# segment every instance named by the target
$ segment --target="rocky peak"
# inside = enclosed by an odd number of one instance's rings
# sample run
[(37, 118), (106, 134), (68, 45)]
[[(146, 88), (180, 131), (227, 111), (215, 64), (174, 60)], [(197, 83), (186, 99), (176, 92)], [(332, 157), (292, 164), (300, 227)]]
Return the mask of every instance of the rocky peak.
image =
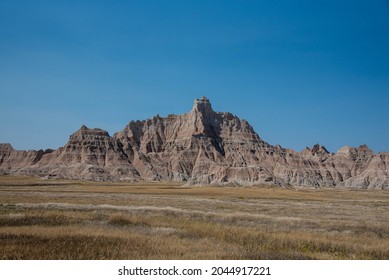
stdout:
[(215, 114), (214, 110), (212, 108), (210, 101), (205, 97), (200, 98), (202, 99), (195, 99), (194, 104), (192, 111), (194, 113), (200, 113), (205, 116)]
[(347, 156), (352, 158), (363, 157), (370, 157), (374, 155), (374, 152), (366, 145), (360, 145), (358, 148), (346, 146), (339, 149), (337, 153), (336, 154), (340, 156)]
[(7, 143), (0, 143), (0, 163), (2, 163), (6, 157), (8, 157), (13, 150), (14, 152), (14, 149), (11, 144)]
[(199, 136), (204, 136), (213, 138), (218, 136), (219, 130), (219, 126), (218, 119), (220, 118), (218, 114), (214, 111), (210, 102), (206, 97), (202, 97), (202, 98), (194, 100), (194, 104), (192, 110), (188, 115), (188, 120), (189, 122), (188, 127), (188, 131), (189, 135), (194, 136), (198, 135)]
[(321, 157), (327, 155), (331, 154), (330, 153), (325, 147), (320, 145), (321, 144), (315, 144), (314, 146), (310, 148), (308, 147), (305, 148), (300, 154), (304, 156), (317, 156)]
[(354, 148), (347, 146), (343, 146), (345, 147), (340, 148), (337, 152), (336, 154), (340, 156), (346, 156), (350, 155), (351, 152)]
[(10, 151), (14, 150), (13, 146), (11, 144), (7, 143), (0, 143), (0, 151)]
[(94, 139), (98, 140), (103, 138), (106, 137), (110, 137), (108, 132), (104, 130), (96, 128), (95, 129), (91, 129), (84, 125), (82, 125), (81, 128), (71, 135), (70, 138), (71, 141), (81, 141), (87, 139)]
[(329, 154), (329, 152), (325, 147), (318, 144), (317, 144), (312, 147), (311, 152), (314, 154), (322, 155)]
[(364, 145), (360, 145), (357, 149), (358, 154), (366, 156), (370, 156), (374, 155), (374, 153), (365, 143)]

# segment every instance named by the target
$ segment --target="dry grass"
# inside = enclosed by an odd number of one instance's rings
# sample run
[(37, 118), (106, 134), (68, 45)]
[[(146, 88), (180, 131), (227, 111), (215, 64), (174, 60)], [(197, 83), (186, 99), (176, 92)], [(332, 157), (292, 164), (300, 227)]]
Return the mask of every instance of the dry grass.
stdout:
[(204, 187), (189, 187), (167, 184), (152, 184), (101, 183), (74, 181), (51, 181), (32, 178), (5, 177), (0, 177), (0, 259), (389, 259), (389, 191), (381, 191), (284, 189), (264, 187), (236, 188)]

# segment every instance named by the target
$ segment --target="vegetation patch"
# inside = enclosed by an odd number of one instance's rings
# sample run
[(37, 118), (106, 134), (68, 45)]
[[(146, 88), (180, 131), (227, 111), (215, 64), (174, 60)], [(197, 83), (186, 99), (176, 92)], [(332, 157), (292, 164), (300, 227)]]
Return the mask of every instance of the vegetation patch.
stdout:
[(324, 259), (389, 259), (389, 191), (363, 191), (282, 189), (265, 187), (237, 188), (204, 187), (188, 188), (163, 184), (116, 184), (69, 181), (47, 181), (43, 183), (34, 178), (24, 178), (0, 177), (0, 259), (86, 259), (90, 260), (117, 259)]

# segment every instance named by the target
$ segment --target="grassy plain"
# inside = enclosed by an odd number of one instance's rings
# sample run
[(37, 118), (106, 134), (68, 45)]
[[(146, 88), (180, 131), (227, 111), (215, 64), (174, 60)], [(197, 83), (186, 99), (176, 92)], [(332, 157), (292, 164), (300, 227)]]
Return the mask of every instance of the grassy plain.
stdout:
[(256, 187), (241, 188), (219, 187), (192, 187), (175, 185), (170, 183), (106, 183), (46, 180), (3, 176), (0, 180), (0, 259), (165, 259), (385, 259), (389, 259), (389, 191), (348, 190)]

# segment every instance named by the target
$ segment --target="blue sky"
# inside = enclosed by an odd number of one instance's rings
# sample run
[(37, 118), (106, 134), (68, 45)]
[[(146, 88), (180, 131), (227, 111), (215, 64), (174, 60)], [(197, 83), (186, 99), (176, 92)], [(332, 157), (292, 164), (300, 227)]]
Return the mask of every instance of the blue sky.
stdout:
[(9, 142), (19, 149), (56, 148), (65, 144), (69, 136), (83, 124), (108, 130), (111, 134), (124, 128), (130, 120), (146, 119), (155, 115), (180, 114), (189, 111), (195, 98), (205, 96), (210, 99), (216, 111), (228, 111), (248, 120), (263, 139), (273, 145), (279, 144), (300, 151), (305, 147), (320, 143), (333, 152), (346, 145), (355, 146), (366, 144), (376, 152), (389, 150), (389, 1), (385, 0), (269, 1), (201, 1), (36, 1), (0, 0), (0, 143)]

